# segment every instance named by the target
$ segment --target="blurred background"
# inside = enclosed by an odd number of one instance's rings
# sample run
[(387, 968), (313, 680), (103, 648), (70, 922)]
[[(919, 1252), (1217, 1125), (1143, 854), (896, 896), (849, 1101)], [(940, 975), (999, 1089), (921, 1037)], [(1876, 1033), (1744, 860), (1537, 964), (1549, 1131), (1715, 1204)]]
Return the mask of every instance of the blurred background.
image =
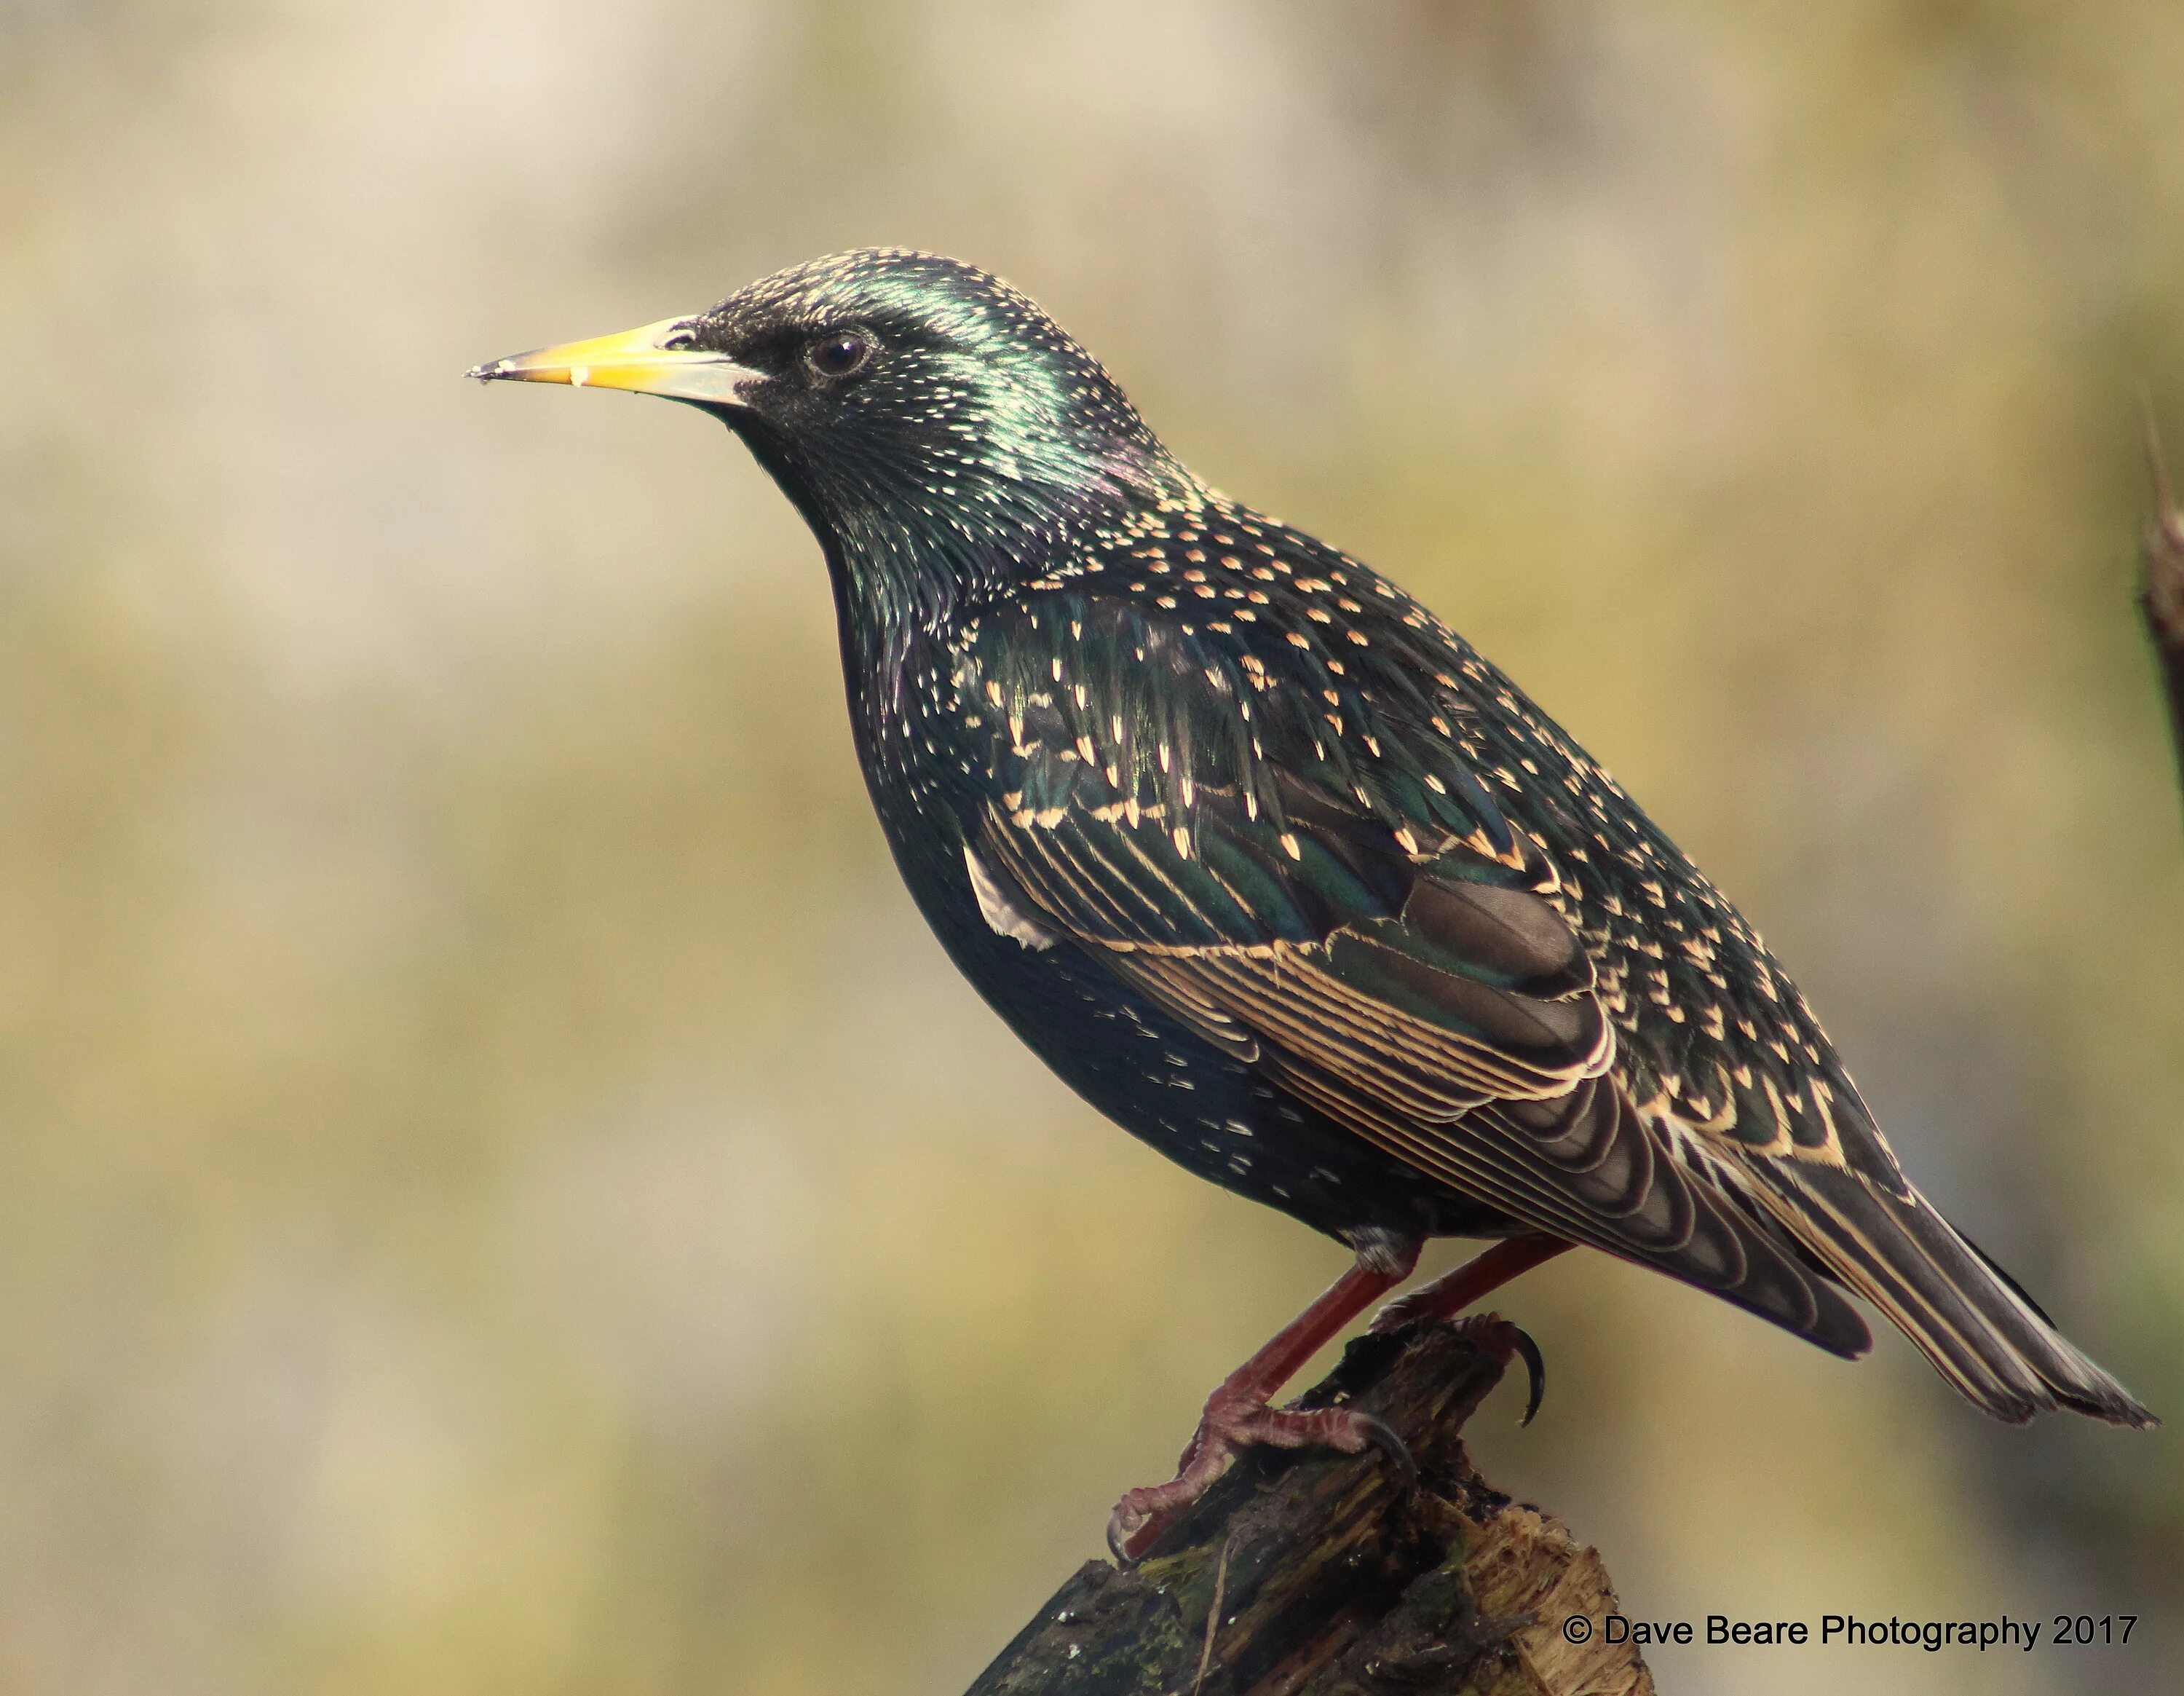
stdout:
[[(2184, 443), (2184, 12), (2157, 0), (1651, 3), (712, 3), (699, 0), (0, 0), (0, 1688), (10, 1693), (951, 1693), (1098, 1543), (1117, 1492), (1166, 1475), (1208, 1388), (1346, 1262), (1343, 1251), (1186, 1177), (1092, 1115), (1019, 1049), (950, 970), (895, 881), (851, 756), (822, 563), (792, 512), (731, 439), (679, 407), (460, 382), (473, 361), (696, 309), (782, 264), (865, 243), (945, 249), (1017, 281), (1105, 358), (1169, 441), (1214, 483), (1355, 550), (1420, 593), (1551, 707), (1746, 908), (1802, 981), (1925, 1187), (2156, 1409), (2184, 1419), (2184, 815), (2133, 606), (2142, 386)], [(1669, 1692), (2151, 1690), (2184, 1666), (2184, 1455), (2177, 1433), (1984, 1424), (1892, 1333), (1853, 1368), (1651, 1275), (1585, 1255), (1530, 1275), (1502, 1304), (1540, 1337), (1555, 1381), (1532, 1431), (1499, 1400), (1474, 1427), (1489, 1472), (1599, 1544), (1634, 1614), (2141, 1615), (2131, 1649), (1999, 1654), (1694, 1649), (1654, 1657)]]

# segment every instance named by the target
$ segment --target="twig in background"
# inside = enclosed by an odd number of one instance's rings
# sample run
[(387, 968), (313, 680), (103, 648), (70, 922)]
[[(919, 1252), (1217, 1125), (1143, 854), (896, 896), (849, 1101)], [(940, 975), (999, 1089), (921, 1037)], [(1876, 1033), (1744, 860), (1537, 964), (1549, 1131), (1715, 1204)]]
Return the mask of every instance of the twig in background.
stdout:
[(1237, 1533), (1232, 1531), (1223, 1544), (1217, 1569), (1212, 1600), (1208, 1610), (1201, 1652), (1190, 1696), (1201, 1696), (1207, 1673), (1210, 1669), (1221, 1612), (1224, 1602), (1228, 1562), (1234, 1548)]
[(2184, 510), (2178, 505), (2164, 457), (2151, 404), (2142, 399), (2146, 450), (2153, 485), (2155, 510), (2142, 532), (2144, 575), (2138, 601), (2160, 663), (2181, 774), (2184, 778)]

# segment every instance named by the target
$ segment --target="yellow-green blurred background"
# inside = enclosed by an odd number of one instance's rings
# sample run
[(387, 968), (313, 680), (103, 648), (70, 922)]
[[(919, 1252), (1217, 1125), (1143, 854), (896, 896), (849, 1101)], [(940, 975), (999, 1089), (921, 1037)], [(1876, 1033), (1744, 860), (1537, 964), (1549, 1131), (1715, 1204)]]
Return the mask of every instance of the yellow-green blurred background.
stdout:
[[(458, 381), (473, 360), (695, 309), (775, 266), (845, 245), (911, 243), (975, 258), (1027, 287), (1106, 359), (1174, 445), (1214, 482), (1357, 550), (1424, 595), (1560, 715), (1747, 908), (1802, 979), (1926, 1187), (2157, 1409), (2184, 1417), (2184, 829), (2152, 672), (2131, 611), (2141, 385), (2184, 439), (2184, 13), (2163, 0), (1365, 4), (570, 0), (0, 0), (0, 1688), (10, 1693), (950, 1693), (1097, 1543), (1117, 1492), (1165, 1474), (1207, 1387), (1346, 1262), (1341, 1250), (1173, 1171), (1065, 1094), (958, 982), (895, 882), (853, 765), (816, 549), (733, 440), (682, 408)], [(1534, 1430), (1497, 1402), (1478, 1426), (1489, 1469), (1600, 1543), (1632, 1610), (1656, 1615), (2141, 1614), (2128, 1652), (1691, 1651), (1655, 1657), (1672, 1692), (2155, 1690), (2184, 1668), (2184, 1454), (2176, 1435), (1984, 1424), (1892, 1335), (1853, 1368), (1650, 1275), (1585, 1255), (1530, 1276), (1504, 1303), (1542, 1342), (1554, 1379)]]

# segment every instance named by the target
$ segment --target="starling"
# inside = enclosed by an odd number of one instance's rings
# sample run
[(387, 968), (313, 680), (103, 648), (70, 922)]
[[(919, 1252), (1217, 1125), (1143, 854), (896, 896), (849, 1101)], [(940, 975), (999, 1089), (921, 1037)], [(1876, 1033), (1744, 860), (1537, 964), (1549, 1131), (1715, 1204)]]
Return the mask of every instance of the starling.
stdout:
[(1910, 1184), (1806, 1001), (1744, 918), (1608, 775), (1501, 672), (1395, 583), (1347, 555), (1212, 489), (1164, 448), (1106, 371), (1019, 292), (967, 264), (913, 251), (861, 249), (787, 269), (694, 315), (480, 365), (470, 376), (635, 390), (697, 405), (738, 434), (816, 533), (831, 577), (857, 753), (889, 844), (909, 890), (953, 961), (1016, 1034), (1097, 1109), (1188, 1169), (1345, 1242), (1355, 1266), (1212, 1395), (1175, 1480), (1127, 1493), (1110, 1526), (1118, 1553), (1136, 1551), (1249, 1444), (1401, 1447), (1357, 1412), (1274, 1409), (1273, 1393), (1318, 1347), (1409, 1275), (1426, 1237), (1492, 1239), (1470, 1264), (1383, 1308), (1379, 1320), (1456, 1314), (1523, 1269), (1580, 1244), (1667, 1273), (1847, 1358), (1871, 1345), (1850, 1293), (1885, 1314), (1976, 1407), (2010, 1423), (2059, 1408), (2141, 1427), (2153, 1416)]

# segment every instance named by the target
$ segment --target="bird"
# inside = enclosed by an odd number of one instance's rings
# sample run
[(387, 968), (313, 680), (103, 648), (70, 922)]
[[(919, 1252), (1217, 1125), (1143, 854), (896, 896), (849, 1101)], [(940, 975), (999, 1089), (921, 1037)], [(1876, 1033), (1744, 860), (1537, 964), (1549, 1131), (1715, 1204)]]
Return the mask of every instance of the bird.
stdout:
[(1571, 735), (1434, 612), (1361, 561), (1211, 487), (1162, 444), (1109, 371), (1024, 294), (977, 266), (926, 252), (874, 247), (794, 265), (695, 314), (477, 365), (469, 377), (620, 389), (685, 402), (728, 426), (810, 524), (830, 577), (856, 756), (900, 878), (953, 962), (1012, 1031), (1095, 1109), (1190, 1171), (1339, 1241), (1355, 1258), (1341, 1278), (1212, 1392), (1173, 1479), (1125, 1492), (1108, 1524), (1117, 1557), (1136, 1556), (1250, 1446), (1402, 1451), (1393, 1433), (1356, 1409), (1276, 1408), (1273, 1396), (1314, 1353), (1408, 1279), (1428, 1238), (1486, 1240), (1475, 1259), (1379, 1308), (1376, 1325), (1460, 1315), (1514, 1275), (1578, 1246), (1657, 1269), (1847, 1358), (1872, 1344), (1854, 1296), (1891, 1321), (1981, 1411), (2012, 1424), (2056, 1409), (2140, 1428), (2155, 1419), (1912, 1184), (1805, 998), (1738, 910)]

